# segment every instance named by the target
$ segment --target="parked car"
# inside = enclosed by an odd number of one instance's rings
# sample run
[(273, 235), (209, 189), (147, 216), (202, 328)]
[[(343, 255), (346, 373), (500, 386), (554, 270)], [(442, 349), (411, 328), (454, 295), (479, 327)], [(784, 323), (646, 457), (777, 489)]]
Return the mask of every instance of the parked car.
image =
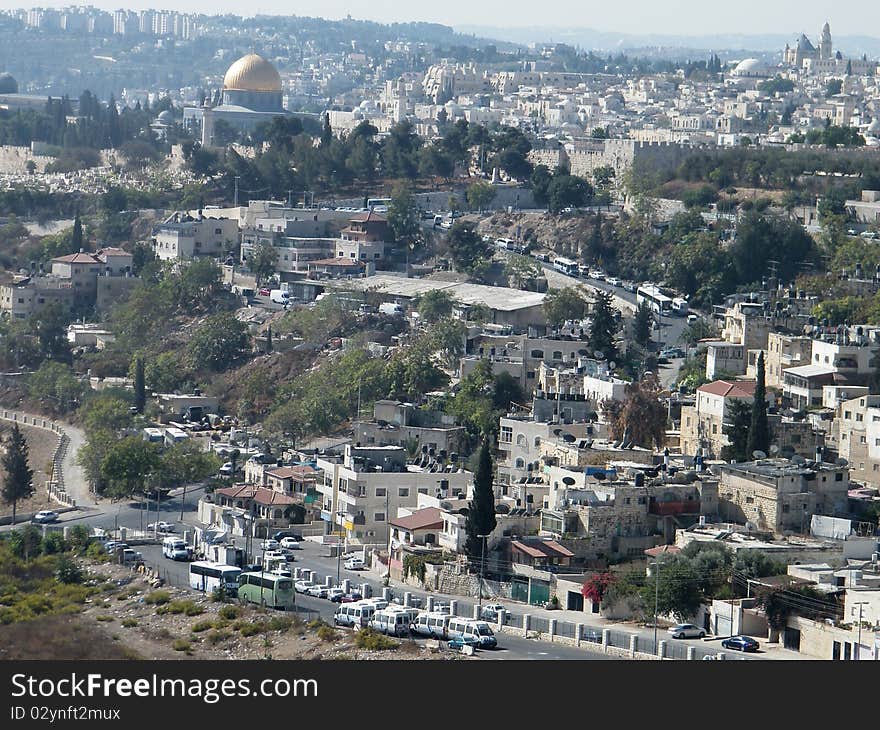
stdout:
[(660, 352), (659, 354), (661, 358), (682, 358), (686, 356), (686, 353), (680, 348), (669, 348)]
[(324, 598), (330, 589), (329, 587), (320, 585), (313, 585), (304, 592), (308, 595), (317, 598)]
[(667, 629), (668, 634), (674, 638), (678, 639), (689, 638), (702, 638), (706, 635), (704, 630), (692, 624), (685, 623), (672, 626)]
[(271, 290), (270, 288), (261, 288), (258, 292), (260, 296), (270, 296)]
[(363, 570), (366, 568), (364, 561), (360, 558), (351, 558), (345, 561), (345, 569), (354, 571)]
[(32, 521), (36, 523), (45, 524), (57, 522), (59, 520), (59, 516), (57, 512), (50, 510), (42, 510), (34, 514)]
[(447, 647), (450, 649), (462, 650), (464, 646), (471, 646), (475, 651), (480, 647), (480, 641), (476, 637), (464, 635), (462, 636), (450, 639), (447, 643)]
[(280, 547), (280, 543), (276, 540), (272, 539), (267, 539), (262, 541), (260, 545), (261, 550), (268, 551), (272, 551), (276, 550)]
[(346, 594), (342, 589), (338, 588), (330, 588), (327, 592), (323, 597), (333, 602), (340, 602), (341, 598)]
[(589, 278), (597, 280), (604, 281), (605, 279), (605, 273), (600, 270), (590, 270), (589, 273)]
[(738, 635), (722, 640), (721, 644), (723, 648), (745, 652), (756, 652), (759, 648), (759, 642), (751, 637), (743, 635)]
[(272, 538), (279, 541), (288, 538), (296, 542), (302, 542), (303, 538), (289, 530), (280, 530), (273, 534)]
[(291, 537), (285, 537), (280, 540), (280, 547), (286, 550), (301, 550), (301, 546), (298, 541), (297, 541)]
[(142, 562), (143, 558), (142, 554), (130, 548), (123, 549), (123, 563), (127, 564), (132, 563)]
[(173, 532), (175, 527), (173, 523), (168, 522), (164, 521), (160, 521), (147, 524), (147, 531), (169, 532)]
[(351, 603), (356, 602), (362, 600), (363, 596), (358, 592), (352, 592), (342, 596), (338, 602), (343, 603)]
[(307, 593), (309, 589), (315, 586), (314, 582), (307, 580), (300, 580), (295, 582), (294, 587), (296, 592), (301, 593)]
[(480, 619), (494, 622), (498, 622), (499, 616), (508, 614), (506, 608), (500, 604), (489, 604), (482, 607), (480, 614)]
[(607, 279), (607, 283), (612, 286), (619, 287), (621, 286), (621, 281), (619, 278), (615, 277), (608, 277)]

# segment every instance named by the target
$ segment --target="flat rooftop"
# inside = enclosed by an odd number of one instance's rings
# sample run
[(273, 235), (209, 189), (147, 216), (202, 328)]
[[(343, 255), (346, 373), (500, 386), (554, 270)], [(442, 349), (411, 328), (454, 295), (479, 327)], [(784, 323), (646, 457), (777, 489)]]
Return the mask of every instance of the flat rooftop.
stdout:
[(432, 291), (442, 290), (448, 292), (456, 302), (467, 305), (484, 304), (492, 309), (500, 311), (514, 311), (543, 305), (545, 294), (503, 287), (412, 278), (382, 274), (368, 277), (349, 280), (328, 280), (322, 284), (329, 287), (362, 291), (368, 290), (387, 295), (408, 298), (414, 298)]

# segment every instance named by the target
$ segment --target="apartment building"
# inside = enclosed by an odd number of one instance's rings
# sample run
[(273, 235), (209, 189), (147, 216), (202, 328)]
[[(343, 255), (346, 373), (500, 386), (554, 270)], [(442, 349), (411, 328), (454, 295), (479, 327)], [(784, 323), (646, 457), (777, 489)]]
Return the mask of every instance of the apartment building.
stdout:
[(327, 524), (327, 533), (340, 532), (349, 543), (362, 544), (370, 543), (387, 544), (389, 537), (388, 516), (396, 516), (399, 508), (417, 509), (420, 494), (435, 496), (453, 496), (460, 493), (468, 498), (472, 485), (473, 475), (454, 465), (435, 461), (426, 467), (408, 462), (406, 449), (398, 446), (370, 447), (359, 447), (348, 444), (341, 457), (324, 456), (317, 459), (317, 468), (320, 473), (316, 485), (322, 507), (320, 516)]
[(754, 398), (755, 382), (720, 380), (697, 387), (695, 404), (691, 406), (683, 406), (681, 410), (681, 432), (680, 441), (682, 454), (695, 454), (701, 448), (703, 455), (709, 458), (719, 458), (721, 449), (730, 442), (724, 431), (724, 424), (728, 417), (731, 404), (737, 401), (751, 403)]
[(863, 395), (843, 402), (837, 406), (829, 435), (829, 444), (836, 449), (839, 456), (848, 461), (851, 480), (880, 488), (880, 395)]

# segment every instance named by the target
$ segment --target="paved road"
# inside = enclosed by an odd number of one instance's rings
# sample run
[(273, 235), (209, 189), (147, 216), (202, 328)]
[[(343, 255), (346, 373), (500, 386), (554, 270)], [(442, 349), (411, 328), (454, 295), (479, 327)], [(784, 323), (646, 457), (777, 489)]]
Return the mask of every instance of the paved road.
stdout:
[(62, 471), (66, 490), (76, 501), (77, 505), (93, 505), (97, 504), (95, 497), (89, 490), (89, 484), (84, 471), (77, 461), (78, 453), (85, 441), (85, 435), (82, 429), (68, 424), (59, 422), (59, 424), (69, 439), (68, 446), (62, 462)]

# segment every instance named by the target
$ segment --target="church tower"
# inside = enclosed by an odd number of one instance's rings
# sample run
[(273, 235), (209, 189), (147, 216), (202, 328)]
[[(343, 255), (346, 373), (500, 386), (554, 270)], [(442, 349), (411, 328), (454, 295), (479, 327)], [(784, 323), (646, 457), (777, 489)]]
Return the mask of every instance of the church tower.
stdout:
[(827, 21), (822, 28), (820, 44), (819, 45), (819, 56), (821, 60), (830, 60), (833, 56), (833, 50), (831, 33), (829, 24)]

